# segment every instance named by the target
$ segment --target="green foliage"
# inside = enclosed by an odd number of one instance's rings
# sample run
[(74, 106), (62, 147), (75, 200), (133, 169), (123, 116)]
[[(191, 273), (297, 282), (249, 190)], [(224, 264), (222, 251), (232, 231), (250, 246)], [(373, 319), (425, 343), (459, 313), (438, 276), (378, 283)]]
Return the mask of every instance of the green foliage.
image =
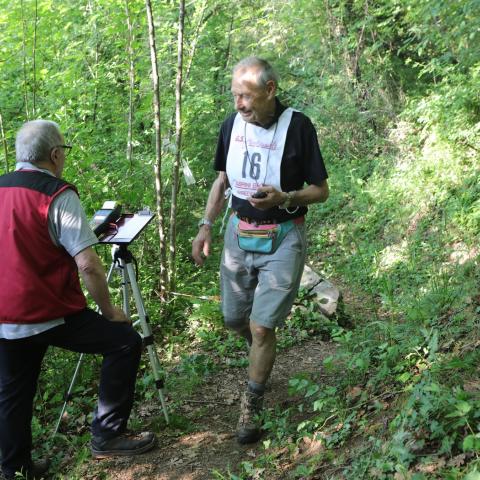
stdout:
[[(245, 344), (223, 328), (218, 302), (218, 264), (221, 248), (220, 235), (204, 270), (197, 269), (189, 259), (190, 246), (214, 173), (211, 166), (219, 123), (232, 111), (229, 89), (230, 68), (239, 58), (255, 53), (272, 61), (281, 74), (280, 98), (309, 115), (316, 125), (330, 175), (331, 196), (327, 203), (309, 208), (310, 258), (325, 276), (336, 278), (361, 302), (353, 307), (354, 331), (320, 315), (304, 293), (279, 337), (279, 348), (287, 348), (315, 334), (334, 342), (338, 351), (323, 362), (330, 377), (327, 386), (316, 378), (296, 377), (290, 380), (291, 394), (301, 398), (295, 411), (269, 411), (264, 418), (269, 442), (260, 458), (242, 463), (235, 472), (215, 473), (217, 478), (262, 478), (273, 466), (270, 449), (298, 444), (305, 435), (323, 443), (326, 454), (295, 467), (291, 478), (308, 478), (358, 433), (364, 440), (342, 472), (346, 478), (428, 478), (415, 468), (433, 458), (467, 453), (466, 462), (437, 468), (438, 478), (478, 478), (479, 428), (477, 395), (464, 389), (464, 381), (478, 376), (478, 243), (480, 216), (478, 155), (480, 115), (480, 19), (477, 0), (296, 1), (240, 0), (233, 15), (231, 2), (212, 0), (187, 4), (185, 67), (190, 65), (183, 92), (183, 159), (188, 162), (198, 182), (194, 188), (181, 185), (178, 214), (177, 295), (166, 307), (158, 300), (158, 235), (151, 226), (133, 248), (140, 266), (139, 282), (167, 371), (167, 386), (180, 400), (221, 367), (245, 366)], [(10, 2), (0, 1), (0, 106), (9, 156), (0, 148), (0, 168), (13, 167), (14, 133), (27, 118), (42, 117), (57, 120), (74, 146), (64, 176), (77, 185), (89, 216), (107, 199), (121, 200), (126, 210), (155, 205), (153, 170), (155, 151), (151, 110), (150, 66), (143, 1), (128, 1), (135, 34), (133, 41), (135, 68), (133, 140), (133, 161), (126, 161), (128, 86), (127, 28), (123, 0)], [(77, 356), (54, 350), (47, 355), (33, 421), (34, 442), (54, 452), (54, 465), (61, 465), (63, 449), (80, 463), (87, 458), (88, 427), (98, 376), (98, 359), (86, 361), (61, 435), (53, 442), (47, 439), (72, 372)], [(172, 2), (154, 1), (162, 101), (164, 202), (168, 206), (171, 185), (177, 8)], [(154, 400), (153, 377), (145, 361), (137, 389), (137, 400)], [(183, 429), (185, 420), (172, 414), (174, 428)], [(371, 430), (383, 420), (389, 428)], [(73, 466), (68, 478), (81, 478)], [(98, 250), (108, 265), (109, 251)]]
[[(423, 2), (381, 2), (367, 8), (363, 1), (329, 5), (325, 14), (310, 15), (307, 4), (279, 7), (279, 15), (299, 16), (305, 52), (296, 58), (297, 38), (292, 29), (282, 27), (286, 37), (290, 35), (288, 57), (293, 73), (283, 94), (317, 120), (323, 148), (329, 161), (331, 197), (325, 205), (311, 207), (311, 250), (325, 274), (341, 278), (348, 288), (368, 299), (356, 316), (357, 329), (349, 332), (332, 324), (327, 335), (340, 346), (336, 355), (327, 359), (324, 366), (337, 379), (329, 388), (309, 378), (294, 378), (289, 382), (292, 394), (304, 396), (297, 408), (308, 415), (297, 427), (296, 439), (308, 434), (320, 439), (328, 449), (336, 450), (351, 438), (352, 432), (365, 431), (366, 449), (360, 449), (344, 472), (346, 478), (391, 478), (395, 474), (410, 474), (412, 478), (427, 478), (411, 469), (419, 462), (428, 463), (429, 454), (454, 456), (462, 452), (478, 452), (477, 397), (463, 389), (464, 376), (475, 375), (476, 353), (462, 353), (461, 348), (478, 325), (478, 310), (470, 301), (478, 292), (476, 236), (478, 232), (478, 57), (478, 15), (473, 15), (478, 2)], [(271, 422), (271, 437), (287, 443), (292, 434), (279, 415), (277, 425)], [(321, 27), (327, 23), (326, 15), (337, 43), (318, 41), (313, 24)], [(384, 416), (391, 427), (383, 435), (366, 433), (377, 416)], [(470, 468), (442, 467), (438, 478), (461, 478)], [(311, 465), (299, 467), (298, 476), (315, 473)], [(466, 15), (460, 23), (452, 13), (460, 8)], [(359, 52), (357, 75), (349, 69)], [(336, 58), (336, 64), (317, 59)], [(298, 316), (309, 318), (309, 313), (302, 311)], [(458, 344), (454, 354), (448, 350)], [(398, 118), (394, 112), (403, 109)]]

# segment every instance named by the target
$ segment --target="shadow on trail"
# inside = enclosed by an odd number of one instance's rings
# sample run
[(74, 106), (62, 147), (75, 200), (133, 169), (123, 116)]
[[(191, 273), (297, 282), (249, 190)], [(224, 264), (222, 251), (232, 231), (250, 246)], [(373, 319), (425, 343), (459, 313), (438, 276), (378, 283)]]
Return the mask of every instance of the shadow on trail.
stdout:
[[(239, 474), (242, 462), (252, 461), (257, 455), (265, 451), (262, 441), (249, 445), (240, 445), (236, 442), (235, 431), (238, 415), (240, 391), (244, 388), (246, 372), (244, 368), (229, 368), (216, 373), (190, 398), (184, 401), (175, 414), (188, 419), (190, 432), (168, 429), (159, 434), (159, 444), (156, 449), (136, 458), (120, 458), (89, 463), (83, 478), (87, 480), (200, 480), (229, 478), (229, 473)], [(270, 410), (275, 406), (285, 409), (295, 405), (296, 399), (288, 396), (288, 381), (292, 376), (303, 373), (321, 377), (324, 358), (332, 354), (335, 348), (333, 344), (315, 338), (284, 351), (279, 352), (265, 398), (265, 407)], [(269, 439), (267, 434), (263, 439)]]

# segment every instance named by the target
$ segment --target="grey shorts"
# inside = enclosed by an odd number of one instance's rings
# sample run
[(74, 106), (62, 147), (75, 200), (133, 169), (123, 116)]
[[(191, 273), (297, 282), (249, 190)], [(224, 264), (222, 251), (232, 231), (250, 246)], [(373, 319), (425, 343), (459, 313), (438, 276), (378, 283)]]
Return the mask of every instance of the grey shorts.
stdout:
[(237, 327), (243, 323), (248, 324), (250, 320), (261, 326), (272, 329), (283, 324), (290, 311), (298, 290), (305, 262), (306, 247), (305, 224), (295, 224), (293, 229), (288, 233), (274, 254), (263, 254), (247, 252), (239, 248), (235, 229), (230, 218), (226, 230), (220, 270), (221, 276), (221, 288), (222, 310), (226, 325), (233, 325)]

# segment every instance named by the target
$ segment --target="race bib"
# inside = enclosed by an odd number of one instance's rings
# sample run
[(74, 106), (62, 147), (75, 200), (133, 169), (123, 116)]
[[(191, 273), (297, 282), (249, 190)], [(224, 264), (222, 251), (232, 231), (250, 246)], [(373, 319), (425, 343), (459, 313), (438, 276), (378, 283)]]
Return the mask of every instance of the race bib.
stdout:
[(271, 185), (278, 190), (281, 190), (281, 165), (285, 144), (286, 136), (293, 112), (293, 108), (287, 108), (280, 116), (277, 122), (268, 129), (263, 128), (243, 121), (240, 114), (235, 115), (227, 159), (227, 174), (233, 195), (242, 199), (246, 199), (256, 192), (259, 187), (265, 185)]

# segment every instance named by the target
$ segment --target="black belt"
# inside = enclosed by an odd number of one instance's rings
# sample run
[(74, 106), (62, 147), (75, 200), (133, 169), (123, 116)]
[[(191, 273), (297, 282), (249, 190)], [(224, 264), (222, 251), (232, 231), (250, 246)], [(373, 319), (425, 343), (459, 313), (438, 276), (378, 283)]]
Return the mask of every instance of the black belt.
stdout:
[[(272, 220), (270, 219), (266, 220), (262, 219), (260, 220), (247, 217), (243, 217), (241, 216), (236, 212), (234, 212), (235, 216), (240, 219), (240, 220), (250, 224), (259, 225), (266, 225), (282, 223), (274, 219)], [(299, 224), (304, 222), (304, 216), (303, 216), (292, 219), (295, 223)], [(283, 221), (288, 221), (289, 219), (285, 220)]]

